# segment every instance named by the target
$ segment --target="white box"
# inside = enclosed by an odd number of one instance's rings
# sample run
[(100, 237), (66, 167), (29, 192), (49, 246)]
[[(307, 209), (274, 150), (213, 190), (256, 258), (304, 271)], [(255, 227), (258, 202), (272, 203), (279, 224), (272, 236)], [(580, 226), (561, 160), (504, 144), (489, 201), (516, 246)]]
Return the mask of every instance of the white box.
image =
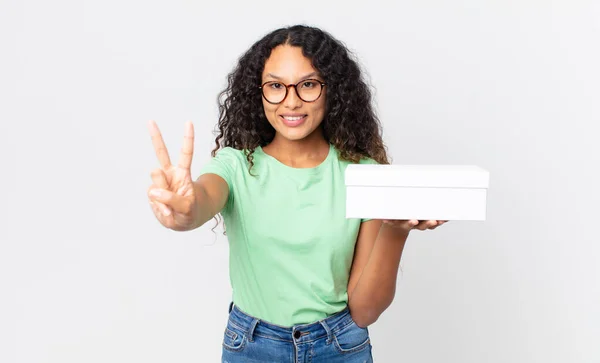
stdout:
[(487, 192), (489, 185), (489, 172), (479, 167), (470, 165), (392, 165), (350, 164), (345, 171), (346, 197), (346, 217), (351, 218), (441, 220), (469, 220), (482, 221), (486, 219)]

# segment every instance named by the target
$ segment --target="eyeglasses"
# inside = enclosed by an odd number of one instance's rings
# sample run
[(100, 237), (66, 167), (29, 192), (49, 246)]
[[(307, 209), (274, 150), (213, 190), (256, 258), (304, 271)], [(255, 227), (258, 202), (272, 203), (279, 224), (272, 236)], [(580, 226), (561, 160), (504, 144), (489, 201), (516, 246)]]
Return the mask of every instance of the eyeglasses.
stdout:
[(284, 101), (288, 94), (289, 87), (294, 87), (299, 98), (305, 102), (314, 102), (321, 96), (323, 88), (326, 84), (316, 79), (307, 79), (295, 84), (284, 85), (284, 83), (277, 81), (272, 81), (266, 82), (258, 87), (262, 90), (262, 94), (266, 101), (272, 104), (278, 104)]

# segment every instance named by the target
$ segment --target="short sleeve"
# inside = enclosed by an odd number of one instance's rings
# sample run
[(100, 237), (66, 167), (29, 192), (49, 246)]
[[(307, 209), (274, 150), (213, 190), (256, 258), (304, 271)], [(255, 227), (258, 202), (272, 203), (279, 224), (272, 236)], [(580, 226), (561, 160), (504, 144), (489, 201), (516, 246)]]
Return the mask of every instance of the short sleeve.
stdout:
[(216, 174), (225, 180), (229, 188), (229, 192), (228, 205), (232, 199), (233, 195), (235, 175), (239, 164), (239, 151), (230, 147), (226, 147), (217, 151), (217, 154), (206, 164), (200, 169), (200, 175), (207, 174)]
[[(379, 164), (378, 162), (371, 158), (364, 158), (360, 160), (359, 164)], [(361, 219), (361, 223), (364, 222), (366, 222), (372, 220), (372, 218), (363, 218), (365, 219)]]

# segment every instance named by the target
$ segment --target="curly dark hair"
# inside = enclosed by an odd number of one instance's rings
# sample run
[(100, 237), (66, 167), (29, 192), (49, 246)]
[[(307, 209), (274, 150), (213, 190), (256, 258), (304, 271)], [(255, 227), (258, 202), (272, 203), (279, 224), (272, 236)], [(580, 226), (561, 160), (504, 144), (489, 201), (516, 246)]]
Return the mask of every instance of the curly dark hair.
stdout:
[(357, 163), (362, 158), (371, 158), (381, 164), (390, 164), (382, 138), (381, 124), (373, 109), (370, 89), (364, 80), (358, 63), (351, 58), (351, 53), (343, 44), (328, 33), (318, 28), (299, 25), (274, 30), (252, 45), (248, 51), (240, 57), (237, 65), (228, 76), (228, 87), (218, 95), (219, 116), (216, 147), (211, 153), (213, 158), (221, 147), (230, 147), (244, 151), (251, 169), (253, 165), (253, 152), (259, 146), (264, 146), (272, 141), (275, 135), (275, 130), (266, 118), (262, 102), (262, 95), (259, 88), (265, 63), (274, 48), (280, 45), (288, 45), (300, 47), (303, 53), (322, 76), (327, 86), (326, 113), (322, 123), (325, 138), (339, 150), (341, 159)]

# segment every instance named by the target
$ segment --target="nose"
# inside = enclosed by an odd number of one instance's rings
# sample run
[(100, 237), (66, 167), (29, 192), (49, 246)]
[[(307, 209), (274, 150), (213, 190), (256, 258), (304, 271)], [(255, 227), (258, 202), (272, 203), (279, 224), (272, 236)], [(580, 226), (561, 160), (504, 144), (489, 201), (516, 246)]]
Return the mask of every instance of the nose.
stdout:
[(292, 109), (296, 108), (301, 107), (302, 103), (302, 101), (299, 97), (297, 93), (296, 87), (293, 85), (290, 85), (286, 86), (288, 90), (286, 97), (283, 101), (283, 105), (288, 108)]

